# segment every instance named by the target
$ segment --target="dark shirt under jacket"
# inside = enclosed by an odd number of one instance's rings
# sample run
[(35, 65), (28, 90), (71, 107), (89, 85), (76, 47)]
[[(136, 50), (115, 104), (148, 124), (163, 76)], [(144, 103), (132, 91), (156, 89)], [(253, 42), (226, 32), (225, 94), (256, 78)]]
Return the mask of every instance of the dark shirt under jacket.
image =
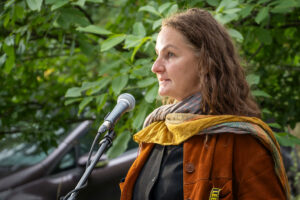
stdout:
[(177, 145), (165, 146), (156, 144), (154, 147), (138, 177), (134, 187), (133, 200), (166, 200), (170, 199), (175, 200), (183, 200), (183, 145)]

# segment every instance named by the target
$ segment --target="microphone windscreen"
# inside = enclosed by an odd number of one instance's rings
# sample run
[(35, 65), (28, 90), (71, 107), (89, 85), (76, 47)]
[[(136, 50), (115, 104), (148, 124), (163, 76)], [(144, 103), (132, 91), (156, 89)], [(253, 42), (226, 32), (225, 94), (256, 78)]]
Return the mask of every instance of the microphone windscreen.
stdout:
[(119, 96), (117, 101), (118, 103), (122, 101), (128, 104), (128, 110), (126, 111), (130, 111), (134, 109), (135, 105), (135, 98), (130, 94), (128, 93), (124, 93)]

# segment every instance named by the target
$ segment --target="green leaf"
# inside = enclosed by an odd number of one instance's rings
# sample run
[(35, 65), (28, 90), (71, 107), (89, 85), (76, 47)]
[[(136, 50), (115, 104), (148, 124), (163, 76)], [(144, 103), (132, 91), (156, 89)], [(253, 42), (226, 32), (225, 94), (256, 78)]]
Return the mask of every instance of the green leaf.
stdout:
[(74, 98), (70, 99), (66, 99), (64, 103), (65, 107), (66, 106), (79, 101), (83, 99), (81, 98)]
[(258, 13), (255, 19), (255, 22), (259, 24), (265, 19), (269, 16), (269, 8), (267, 7), (263, 7)]
[(115, 70), (119, 68), (118, 67), (124, 62), (121, 60), (113, 60), (113, 61), (104, 65), (101, 65), (101, 67), (98, 72), (98, 75), (101, 76), (107, 73), (111, 74), (111, 72), (117, 71)]
[(80, 49), (85, 55), (89, 56), (94, 55), (97, 51), (99, 47), (100, 46), (94, 46), (91, 44), (90, 44), (89, 40), (86, 39), (88, 38), (82, 37), (78, 37), (77, 41), (78, 41), (80, 48)]
[(108, 158), (112, 159), (122, 154), (127, 148), (129, 142), (131, 138), (131, 135), (129, 131), (125, 131), (121, 133), (120, 133), (113, 142), (113, 144), (111, 148), (107, 151)]
[(68, 0), (58, 0), (60, 1), (56, 1), (51, 7), (51, 11), (53, 11), (57, 9), (62, 7), (68, 3)]
[(175, 4), (173, 5), (172, 5), (170, 9), (169, 9), (167, 14), (164, 16), (169, 16), (177, 12), (178, 10), (178, 6), (179, 5)]
[(17, 50), (17, 54), (23, 54), (25, 51), (26, 47), (24, 43), (24, 41), (22, 38), (20, 42), (19, 43), (19, 45)]
[(83, 82), (82, 87), (81, 85), (81, 89), (82, 91), (86, 90), (99, 86), (99, 82), (101, 81), (95, 81), (91, 82)]
[(235, 38), (238, 42), (242, 42), (244, 38), (243, 37), (241, 33), (235, 29), (228, 29), (228, 31), (231, 37)]
[(276, 1), (280, 3), (272, 9), (271, 10), (272, 13), (286, 13), (291, 12), (293, 8), (298, 7), (299, 7), (300, 3), (297, 4), (297, 1), (293, 0), (287, 0), (283, 1)]
[(45, 0), (45, 4), (49, 5), (50, 4), (54, 4), (62, 0)]
[(271, 96), (265, 92), (261, 90), (256, 90), (252, 91), (252, 93), (253, 96), (258, 96), (263, 97), (270, 98)]
[(79, 105), (79, 109), (78, 114), (80, 114), (83, 110), (94, 98), (95, 97), (90, 96), (89, 97), (85, 97), (81, 102)]
[(148, 78), (141, 80), (137, 82), (138, 87), (146, 87), (151, 85), (156, 82), (157, 82), (157, 78), (152, 77), (148, 77)]
[(279, 143), (281, 145), (285, 146), (289, 146), (294, 147), (296, 145), (300, 145), (300, 139), (290, 134), (286, 133), (275, 133), (275, 136)]
[(158, 8), (158, 12), (162, 14), (172, 5), (170, 4), (172, 3), (168, 2), (163, 4)]
[(253, 5), (247, 5), (246, 7), (241, 10), (240, 14), (242, 18), (244, 18), (250, 15), (254, 7)]
[(281, 126), (277, 123), (268, 123), (269, 126), (272, 127), (279, 129), (281, 129)]
[(132, 63), (137, 52), (144, 43), (149, 40), (153, 40), (152, 39), (151, 37), (146, 37), (142, 39), (139, 45), (135, 47), (131, 56), (131, 61)]
[(147, 112), (149, 108), (149, 103), (148, 103), (144, 101), (139, 105), (137, 112), (137, 113), (133, 119), (132, 126), (135, 130), (139, 130), (142, 126), (146, 116)]
[(142, 67), (138, 67), (133, 70), (132, 74), (139, 77), (139, 76), (146, 77), (150, 76), (151, 75), (151, 71), (150, 68), (151, 70), (151, 65), (149, 64), (147, 64)]
[(158, 85), (156, 84), (148, 90), (145, 96), (145, 100), (150, 103), (152, 103), (156, 98), (158, 91)]
[(263, 114), (267, 114), (268, 115), (272, 114), (272, 113), (269, 109), (265, 108), (263, 108), (262, 111)]
[(126, 35), (124, 34), (116, 34), (112, 36), (102, 42), (101, 47), (101, 52), (107, 51), (108, 50), (122, 42), (124, 39), (125, 41)]
[(139, 36), (141, 37), (145, 37), (146, 35), (146, 31), (144, 26), (142, 22), (136, 22), (133, 26), (133, 35)]
[(23, 7), (18, 5), (15, 6), (15, 12), (14, 10), (15, 16), (19, 19), (23, 19), (25, 16), (25, 12)]
[(217, 14), (214, 16), (217, 21), (224, 25), (238, 18), (238, 15), (234, 13), (232, 14), (224, 14), (226, 15), (221, 14)]
[(90, 89), (91, 91), (90, 93), (91, 95), (96, 93), (100, 91), (100, 90), (104, 88), (111, 82), (111, 78), (110, 77), (106, 77), (104, 78), (99, 81), (97, 81), (98, 85), (95, 87)]
[(69, 88), (66, 93), (65, 96), (66, 97), (77, 97), (81, 96), (82, 89), (79, 87), (72, 87), (74, 88)]
[(270, 30), (259, 28), (257, 28), (255, 32), (257, 37), (258, 37), (258, 39), (260, 42), (265, 44), (268, 45), (272, 44), (272, 36), (270, 32)]
[(89, 25), (90, 24), (88, 19), (86, 17), (83, 12), (82, 13), (79, 9), (71, 8), (63, 8), (59, 9), (59, 11), (60, 14), (58, 20), (57, 18), (57, 22), (62, 28), (66, 29), (70, 27), (69, 26), (73, 24), (82, 26), (84, 27)]
[(260, 76), (259, 76), (255, 74), (250, 74), (248, 75), (247, 75), (246, 79), (247, 81), (250, 86), (255, 85), (257, 85), (260, 81)]
[(162, 19), (157, 19), (159, 20), (154, 21), (152, 28), (152, 30), (156, 30), (159, 26), (160, 27), (162, 23)]
[(86, 0), (87, 2), (98, 3), (103, 3), (105, 1), (103, 0)]
[(232, 9), (230, 8), (235, 8), (238, 4), (239, 3), (235, 0), (222, 0), (218, 7), (217, 6), (216, 13), (221, 13), (225, 10)]
[(97, 34), (102, 35), (107, 35), (112, 34), (112, 32), (104, 28), (94, 25), (90, 25), (86, 27), (80, 27), (76, 28), (77, 31), (81, 31), (84, 32)]
[(119, 76), (113, 79), (112, 84), (112, 88), (115, 94), (116, 95), (120, 94), (120, 93), (125, 86), (127, 85), (128, 79), (128, 75), (122, 75), (120, 76)]
[(36, 11), (34, 10), (40, 11), (41, 9), (41, 7), (43, 0), (26, 0), (28, 6), (31, 10)]
[(97, 97), (96, 98), (97, 112), (100, 112), (104, 105), (105, 105), (108, 95), (109, 94), (102, 94)]
[(3, 47), (3, 49), (7, 56), (5, 64), (4, 71), (5, 73), (9, 74), (13, 68), (15, 64), (15, 56), (14, 47), (12, 46), (7, 46), (6, 43)]
[(6, 37), (4, 41), (4, 43), (8, 46), (13, 46), (14, 44), (14, 40), (15, 36), (13, 35), (9, 35), (11, 36)]
[(210, 5), (215, 7), (219, 4), (219, 0), (206, 0), (206, 2)]
[(10, 19), (10, 15), (8, 12), (6, 15), (4, 13), (4, 17), (5, 15), (3, 22), (3, 26), (6, 28), (8, 26)]
[(128, 35), (126, 38), (124, 46), (124, 48), (130, 48), (138, 46), (142, 40), (143, 39), (139, 36), (133, 35)]
[(84, 7), (86, 0), (78, 0), (75, 2), (71, 4), (76, 5), (77, 5), (81, 7)]
[(230, 14), (236, 13), (240, 11), (242, 9), (238, 8), (233, 8), (225, 10), (224, 9), (223, 13)]
[(146, 6), (140, 7), (138, 11), (139, 12), (143, 11), (151, 13), (157, 16), (161, 16), (160, 13), (153, 7), (148, 5)]
[(270, 1), (271, 0), (260, 0), (256, 3), (259, 4), (263, 4)]
[(7, 56), (5, 53), (1, 56), (0, 57), (0, 67), (5, 63)]

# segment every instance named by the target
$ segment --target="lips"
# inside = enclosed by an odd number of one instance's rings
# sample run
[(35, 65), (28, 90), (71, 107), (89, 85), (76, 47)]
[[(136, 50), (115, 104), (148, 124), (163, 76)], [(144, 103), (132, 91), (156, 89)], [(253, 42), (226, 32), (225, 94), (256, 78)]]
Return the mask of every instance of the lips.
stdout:
[(169, 80), (171, 79), (159, 79), (159, 84), (164, 84), (171, 81)]

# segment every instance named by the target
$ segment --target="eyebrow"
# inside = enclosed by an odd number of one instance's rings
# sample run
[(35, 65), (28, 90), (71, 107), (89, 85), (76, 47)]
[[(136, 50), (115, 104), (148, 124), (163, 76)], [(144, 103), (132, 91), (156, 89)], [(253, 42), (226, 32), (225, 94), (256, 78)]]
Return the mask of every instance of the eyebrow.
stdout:
[[(166, 49), (171, 47), (172, 48), (179, 49), (179, 48), (171, 44), (169, 44), (165, 46), (162, 50), (163, 51)], [(155, 48), (156, 53), (157, 51), (157, 49)]]

